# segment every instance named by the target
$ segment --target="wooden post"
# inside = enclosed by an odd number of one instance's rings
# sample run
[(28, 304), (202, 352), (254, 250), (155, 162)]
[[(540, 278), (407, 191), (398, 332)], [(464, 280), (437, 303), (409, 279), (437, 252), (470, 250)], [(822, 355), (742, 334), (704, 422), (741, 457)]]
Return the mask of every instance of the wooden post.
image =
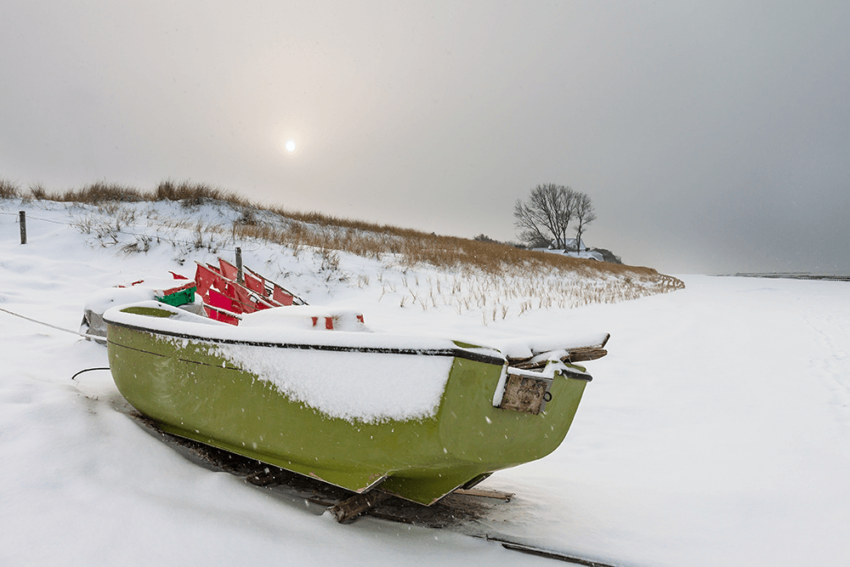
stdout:
[(241, 247), (236, 247), (236, 257), (237, 277), (237, 281), (240, 285), (244, 283), (243, 271), (242, 260), (242, 254)]
[(20, 232), (21, 244), (27, 244), (26, 223), (26, 218), (25, 211), (19, 211)]

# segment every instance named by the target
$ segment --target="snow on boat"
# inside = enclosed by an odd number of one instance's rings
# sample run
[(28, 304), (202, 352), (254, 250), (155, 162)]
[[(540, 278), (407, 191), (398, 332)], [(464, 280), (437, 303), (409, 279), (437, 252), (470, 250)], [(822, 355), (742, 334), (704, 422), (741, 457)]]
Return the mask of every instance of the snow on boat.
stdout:
[(111, 308), (102, 315), (107, 327), (109, 364), (118, 390), (138, 411), (155, 421), (164, 431), (226, 450), (364, 494), (379, 485), (382, 490), (422, 504), (430, 504), (458, 488), (470, 488), (495, 471), (541, 458), (557, 448), (567, 433), (590, 375), (573, 362), (603, 357), (607, 335), (578, 340), (549, 338), (484, 347), (450, 340), (369, 332), (359, 312), (333, 311), (291, 300), (290, 305), (239, 313), (221, 306), (206, 310), (215, 318), (201, 316), (161, 301), (149, 300)]
[(97, 342), (105, 344), (107, 333), (107, 327), (102, 317), (105, 311), (116, 305), (125, 305), (144, 300), (156, 300), (171, 305), (179, 306), (181, 309), (200, 314), (204, 312), (203, 303), (196, 295), (196, 285), (194, 281), (172, 273), (173, 278), (147, 278), (124, 285), (103, 289), (88, 298), (84, 307), (84, 312), (80, 327), (80, 332), (85, 335), (104, 338), (94, 338)]

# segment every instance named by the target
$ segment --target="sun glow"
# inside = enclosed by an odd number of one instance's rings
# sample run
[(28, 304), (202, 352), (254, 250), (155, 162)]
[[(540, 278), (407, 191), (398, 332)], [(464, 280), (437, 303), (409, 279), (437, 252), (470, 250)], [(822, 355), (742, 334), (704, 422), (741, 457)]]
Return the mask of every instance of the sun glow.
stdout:
[(290, 139), (285, 143), (285, 147), (286, 151), (291, 153), (295, 151), (296, 147), (296, 145), (295, 141)]

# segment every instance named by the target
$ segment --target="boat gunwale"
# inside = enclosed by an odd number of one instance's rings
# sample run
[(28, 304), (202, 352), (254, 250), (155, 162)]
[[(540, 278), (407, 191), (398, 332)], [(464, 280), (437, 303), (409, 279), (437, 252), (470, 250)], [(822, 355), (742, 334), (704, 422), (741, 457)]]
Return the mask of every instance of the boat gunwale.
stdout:
[[(253, 346), (271, 348), (285, 348), (301, 350), (311, 350), (335, 352), (350, 352), (367, 353), (451, 357), (500, 366), (505, 366), (507, 359), (473, 352), (462, 348), (428, 349), (328, 345), (297, 343), (241, 340), (211, 337), (207, 337), (185, 333), (153, 329), (146, 327), (105, 319), (108, 324), (155, 335), (161, 335), (175, 338), (202, 341), (208, 343)], [(117, 343), (112, 343), (120, 346), (124, 346)]]

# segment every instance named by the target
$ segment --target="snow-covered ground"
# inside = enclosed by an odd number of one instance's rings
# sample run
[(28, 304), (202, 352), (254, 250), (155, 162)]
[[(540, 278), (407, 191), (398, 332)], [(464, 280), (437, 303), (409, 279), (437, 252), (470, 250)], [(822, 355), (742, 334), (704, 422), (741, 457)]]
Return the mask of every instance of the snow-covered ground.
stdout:
[(599, 261), (603, 261), (603, 257), (601, 253), (588, 250), (577, 251), (543, 248), (535, 248), (534, 251), (538, 251), (548, 253), (558, 254), (570, 257), (582, 259), (589, 259)]
[[(608, 357), (586, 364), (593, 376), (567, 439), (555, 453), (540, 461), (495, 474), (483, 486), (517, 493), (516, 498), (493, 513), (480, 528), (545, 547), (625, 566), (845, 565), (850, 549), (850, 283), (685, 276), (686, 290), (619, 303), (516, 311), (495, 318), (445, 305), (428, 309), (388, 299), (389, 287), (375, 279), (408, 278), (422, 286), (446, 276), (423, 268), (402, 274), (382, 269), (379, 261), (340, 255), (339, 268), (321, 270), (320, 258), (245, 245), (245, 263), (263, 272), (277, 265), (291, 288), (313, 304), (331, 303), (360, 310), (373, 329), (394, 329), (480, 341), (581, 330), (611, 332)], [(108, 365), (104, 347), (0, 312), (0, 565), (242, 565), (256, 562), (304, 565), (349, 564), (389, 565), (552, 564), (550, 560), (521, 554), (452, 532), (413, 528), (366, 518), (344, 527), (297, 500), (281, 499), (225, 473), (212, 472), (187, 461), (113, 407), (120, 399), (107, 371), (71, 376), (81, 369)], [(29, 244), (19, 245), (16, 203), (0, 202), (0, 307), (68, 329), (78, 328), (85, 299), (97, 289), (172, 270), (192, 275), (191, 260), (212, 261), (211, 252), (152, 241), (148, 252), (122, 252), (69, 225), (70, 213), (28, 205)]]

